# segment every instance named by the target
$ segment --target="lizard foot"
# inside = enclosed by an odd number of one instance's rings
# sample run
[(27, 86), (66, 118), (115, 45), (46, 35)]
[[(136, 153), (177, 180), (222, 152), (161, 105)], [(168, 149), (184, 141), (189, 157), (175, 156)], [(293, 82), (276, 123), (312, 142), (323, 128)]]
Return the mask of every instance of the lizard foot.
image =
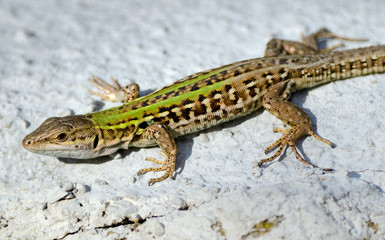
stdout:
[[(311, 135), (317, 139), (328, 144), (329, 146), (333, 147), (333, 144), (329, 141), (321, 137), (315, 133), (312, 129), (308, 129), (305, 127), (301, 127), (301, 125), (286, 129), (283, 129), (276, 127), (272, 130), (275, 132), (279, 132), (284, 135), (276, 141), (265, 149), (266, 154), (270, 152), (274, 148), (279, 147), (275, 154), (271, 157), (263, 159), (258, 162), (258, 166), (261, 167), (264, 163), (273, 161), (275, 159), (280, 156), (285, 146), (288, 145), (291, 147), (297, 159), (306, 165), (311, 166), (315, 168), (320, 168), (315, 165), (304, 160), (302, 156), (299, 153), (295, 145), (296, 141), (297, 141), (306, 135)], [(333, 171), (333, 169), (329, 168), (322, 168), (323, 171)]]
[(140, 171), (136, 174), (139, 176), (151, 171), (155, 172), (164, 171), (165, 171), (164, 175), (158, 178), (153, 178), (148, 181), (148, 185), (152, 185), (157, 182), (159, 182), (169, 177), (174, 180), (173, 174), (175, 170), (175, 164), (176, 156), (174, 155), (168, 155), (163, 151), (161, 151), (162, 155), (164, 155), (166, 159), (167, 160), (162, 161), (149, 157), (146, 158), (147, 161), (150, 161), (155, 163), (161, 165), (161, 167), (155, 168), (147, 168), (139, 170)]
[(137, 98), (139, 97), (139, 86), (135, 83), (130, 84), (122, 88), (119, 84), (115, 79), (111, 77), (112, 85), (101, 79), (95, 76), (94, 76), (88, 80), (93, 84), (100, 90), (104, 92), (105, 93), (90, 91), (90, 93), (99, 96), (103, 100), (105, 100), (113, 102), (124, 102), (126, 103), (132, 101)]

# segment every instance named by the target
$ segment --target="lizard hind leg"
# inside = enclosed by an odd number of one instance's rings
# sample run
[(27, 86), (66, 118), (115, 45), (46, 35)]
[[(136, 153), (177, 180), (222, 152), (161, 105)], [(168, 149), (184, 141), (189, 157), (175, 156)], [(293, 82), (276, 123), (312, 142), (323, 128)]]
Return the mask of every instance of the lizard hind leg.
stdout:
[(301, 42), (307, 45), (313, 46), (314, 48), (318, 49), (320, 53), (329, 52), (345, 45), (341, 42), (338, 44), (324, 49), (320, 49), (318, 42), (321, 39), (327, 39), (325, 38), (332, 39), (337, 39), (343, 41), (349, 41), (354, 42), (352, 41), (359, 42), (366, 41), (366, 39), (355, 38), (347, 37), (340, 35), (336, 34), (332, 32), (326, 28), (321, 28), (321, 29), (314, 33), (307, 36), (301, 36)]
[(319, 40), (328, 38), (331, 39), (337, 39), (343, 41), (366, 41), (365, 39), (353, 38), (345, 37), (334, 33), (325, 28), (321, 28), (320, 30), (314, 33), (310, 34), (306, 36), (302, 35), (301, 37), (301, 41), (291, 41), (282, 39), (278, 39), (274, 38), (269, 41), (266, 46), (265, 53), (265, 57), (273, 57), (290, 55), (294, 55), (315, 54), (333, 51), (337, 48), (344, 46), (342, 42), (334, 46), (325, 49), (321, 49), (319, 45)]
[[(295, 90), (295, 85), (294, 81), (284, 81), (276, 84), (270, 87), (264, 97), (263, 102), (264, 108), (286, 124), (290, 126), (290, 128), (284, 129), (278, 128), (274, 128), (274, 132), (279, 132), (283, 134), (282, 137), (266, 148), (265, 153), (269, 153), (273, 149), (278, 147), (278, 149), (274, 155), (268, 158), (260, 160), (258, 164), (261, 167), (264, 163), (272, 161), (281, 155), (286, 145), (290, 146), (292, 148), (295, 155), (298, 160), (307, 165), (318, 169), (318, 167), (304, 160), (296, 148), (295, 143), (307, 135), (311, 135), (317, 139), (328, 144), (328, 145), (333, 146), (331, 142), (317, 135), (313, 130), (311, 119), (309, 117), (304, 111), (297, 106), (287, 100), (290, 95), (289, 93)], [(332, 170), (327, 168), (323, 171), (330, 171)]]

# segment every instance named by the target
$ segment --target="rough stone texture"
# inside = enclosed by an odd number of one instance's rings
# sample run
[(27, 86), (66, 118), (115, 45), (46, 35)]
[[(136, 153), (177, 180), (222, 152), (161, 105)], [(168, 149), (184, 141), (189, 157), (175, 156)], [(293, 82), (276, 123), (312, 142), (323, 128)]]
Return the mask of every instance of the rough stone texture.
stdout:
[[(385, 75), (374, 75), (333, 83), (294, 95), (292, 100), (310, 114), (320, 135), (336, 143), (334, 150), (310, 137), (299, 143), (300, 152), (315, 165), (337, 169), (334, 173), (323, 174), (298, 162), (289, 148), (281, 158), (262, 169), (252, 167), (256, 161), (265, 157), (262, 150), (280, 136), (272, 132), (272, 127), (283, 125), (267, 112), (260, 111), (250, 117), (219, 126), (212, 130), (178, 139), (178, 159), (176, 181), (166, 180), (151, 187), (147, 186), (147, 180), (157, 175), (152, 173), (139, 178), (135, 175), (138, 170), (152, 164), (143, 160), (147, 156), (161, 157), (158, 147), (123, 152), (113, 159), (78, 161), (60, 161), (54, 157), (41, 156), (27, 152), (21, 146), (21, 139), (48, 117), (85, 113), (116, 105), (102, 102), (87, 93), (93, 87), (86, 79), (93, 75), (108, 79), (111, 75), (124, 84), (134, 81), (141, 85), (141, 94), (145, 94), (192, 73), (240, 60), (262, 56), (265, 44), (272, 36), (298, 41), (300, 33), (307, 34), (325, 26), (337, 33), (353, 37), (364, 37), (370, 40), (364, 43), (346, 43), (347, 48), (384, 43), (384, 1), (338, 1), (334, 0), (316, 1), (175, 1), (171, 0), (149, 1), (93, 1), (89, 0), (43, 1), (2, 0), (0, 7), (0, 239), (252, 239), (258, 237), (263, 239), (381, 239), (385, 234), (385, 198), (383, 190), (385, 186), (385, 109)], [(329, 46), (339, 42), (331, 41)]]

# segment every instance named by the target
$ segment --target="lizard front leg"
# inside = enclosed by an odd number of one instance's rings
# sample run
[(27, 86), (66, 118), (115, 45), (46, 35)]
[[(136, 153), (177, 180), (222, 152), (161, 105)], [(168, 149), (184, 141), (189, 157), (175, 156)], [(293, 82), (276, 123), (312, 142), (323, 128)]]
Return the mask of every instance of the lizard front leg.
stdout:
[(142, 135), (143, 138), (154, 138), (156, 142), (162, 149), (161, 153), (165, 156), (166, 160), (162, 161), (149, 157), (146, 158), (146, 160), (151, 161), (162, 166), (155, 168), (148, 168), (142, 169), (138, 172), (138, 176), (151, 171), (157, 172), (161, 171), (165, 171), (164, 175), (158, 178), (153, 178), (148, 181), (148, 184), (151, 185), (155, 183), (155, 182), (159, 182), (169, 177), (174, 180), (173, 174), (175, 170), (176, 159), (177, 149), (175, 142), (172, 136), (167, 127), (160, 123), (157, 122), (152, 124), (146, 128)]
[(111, 80), (113, 84), (113, 85), (109, 84), (105, 81), (97, 77), (94, 76), (88, 80), (98, 88), (105, 93), (93, 92), (95, 91), (90, 91), (92, 95), (93, 94), (99, 96), (103, 100), (107, 100), (113, 102), (123, 102), (125, 103), (130, 102), (134, 100), (139, 97), (139, 85), (135, 83), (130, 84), (124, 87), (121, 87), (117, 81), (113, 78), (111, 76)]
[[(289, 81), (280, 82), (270, 87), (265, 95), (263, 99), (263, 107), (286, 124), (292, 128), (285, 129), (275, 127), (273, 132), (279, 132), (283, 134), (282, 137), (266, 148), (265, 152), (266, 154), (274, 148), (278, 147), (277, 152), (271, 157), (259, 161), (258, 165), (261, 167), (263, 163), (269, 162), (280, 156), (285, 146), (288, 145), (292, 148), (295, 155), (298, 160), (307, 165), (317, 168), (318, 167), (304, 160), (302, 156), (298, 152), (295, 145), (296, 142), (307, 135), (311, 135), (317, 139), (326, 143), (332, 147), (333, 145), (331, 142), (317, 135), (313, 130), (311, 119), (309, 117), (304, 111), (294, 104), (288, 101), (291, 93), (295, 91), (295, 80), (287, 80)], [(330, 171), (333, 169), (322, 169), (325, 171)]]

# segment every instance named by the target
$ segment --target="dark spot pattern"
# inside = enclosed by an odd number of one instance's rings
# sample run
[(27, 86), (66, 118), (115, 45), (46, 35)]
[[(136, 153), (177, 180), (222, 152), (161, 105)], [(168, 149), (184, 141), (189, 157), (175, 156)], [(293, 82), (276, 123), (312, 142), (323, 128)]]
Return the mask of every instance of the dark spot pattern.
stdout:
[(210, 92), (209, 96), (212, 98), (214, 98), (215, 95), (220, 94), (223, 92), (216, 90), (214, 90)]
[(199, 89), (199, 83), (195, 83), (191, 88), (190, 90), (193, 91), (195, 91)]
[(252, 82), (256, 81), (257, 80), (255, 76), (253, 76), (243, 81), (244, 84), (247, 85), (251, 83)]
[(251, 97), (255, 97), (257, 95), (256, 91), (255, 86), (250, 87), (248, 88), (249, 92), (249, 94)]
[(187, 120), (190, 120), (190, 112), (193, 110), (190, 108), (182, 108), (181, 110), (182, 114), (181, 117)]
[(193, 111), (195, 116), (203, 115), (207, 113), (207, 108), (204, 104), (198, 103), (194, 106)]
[(267, 73), (263, 73), (262, 76), (264, 78), (268, 77), (269, 76), (273, 76), (273, 73), (271, 72), (265, 72)]
[(194, 103), (194, 101), (190, 99), (184, 99), (182, 102), (183, 105), (187, 105), (193, 103)]
[(178, 123), (181, 119), (180, 118), (175, 112), (171, 111), (170, 111), (168, 115), (168, 117), (170, 120), (171, 118), (174, 123)]
[(145, 121), (143, 122), (141, 122), (138, 126), (139, 128), (144, 129), (145, 129), (149, 126), (147, 122)]
[(220, 110), (220, 99), (211, 99), (210, 102), (211, 111), (214, 112), (216, 112)]
[(284, 65), (282, 64), (287, 64), (288, 59), (286, 58), (282, 58), (279, 60), (279, 64)]

